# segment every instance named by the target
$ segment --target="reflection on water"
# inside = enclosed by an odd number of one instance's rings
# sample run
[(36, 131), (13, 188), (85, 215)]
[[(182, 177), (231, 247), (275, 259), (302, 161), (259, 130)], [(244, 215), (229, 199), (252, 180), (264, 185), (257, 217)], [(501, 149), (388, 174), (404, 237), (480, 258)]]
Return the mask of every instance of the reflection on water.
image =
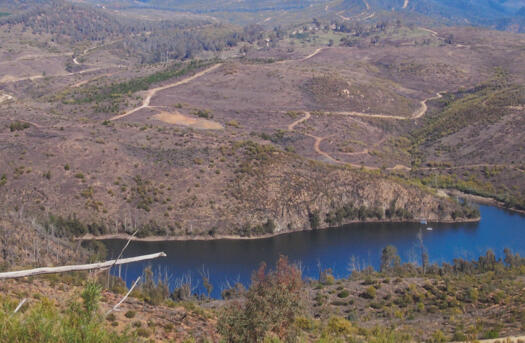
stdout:
[[(425, 244), (432, 263), (450, 262), (455, 258), (473, 259), (485, 253), (487, 249), (493, 249), (497, 256), (502, 256), (503, 248), (508, 247), (521, 254), (525, 255), (525, 216), (488, 206), (480, 206), (482, 221), (478, 223), (446, 224), (434, 224), (424, 225), (413, 223), (358, 223), (335, 229), (299, 232), (266, 239), (254, 240), (229, 240), (172, 242), (134, 242), (126, 249), (125, 256), (132, 256), (162, 251), (166, 252), (168, 257), (145, 263), (136, 263), (123, 267), (122, 274), (129, 286), (140, 274), (148, 263), (155, 269), (170, 274), (172, 281), (190, 272), (196, 282), (200, 280), (198, 270), (207, 269), (214, 287), (213, 296), (218, 297), (223, 288), (238, 281), (248, 285), (251, 273), (263, 260), (272, 265), (281, 254), (288, 256), (290, 260), (300, 264), (305, 277), (317, 278), (319, 271), (319, 264), (323, 268), (332, 268), (336, 277), (348, 276), (348, 264), (352, 256), (362, 264), (378, 267), (380, 252), (388, 244), (396, 246), (404, 262), (419, 261), (419, 254), (417, 246), (417, 233), (422, 229)], [(125, 242), (120, 240), (108, 240), (106, 242), (111, 257), (117, 256)], [(425, 230), (429, 226), (433, 227), (431, 231)]]

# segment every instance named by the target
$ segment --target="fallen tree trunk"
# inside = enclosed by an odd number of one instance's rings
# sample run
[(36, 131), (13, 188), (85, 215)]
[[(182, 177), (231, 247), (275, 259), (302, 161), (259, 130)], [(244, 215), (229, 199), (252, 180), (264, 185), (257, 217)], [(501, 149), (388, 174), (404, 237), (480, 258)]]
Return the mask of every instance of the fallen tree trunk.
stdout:
[(19, 278), (44, 274), (48, 274), (61, 273), (75, 271), (83, 271), (107, 268), (111, 267), (115, 265), (119, 265), (153, 259), (166, 256), (167, 255), (163, 252), (140, 256), (95, 263), (91, 264), (77, 265), (54, 267), (46, 267), (27, 270), (0, 273), (0, 280), (5, 279)]

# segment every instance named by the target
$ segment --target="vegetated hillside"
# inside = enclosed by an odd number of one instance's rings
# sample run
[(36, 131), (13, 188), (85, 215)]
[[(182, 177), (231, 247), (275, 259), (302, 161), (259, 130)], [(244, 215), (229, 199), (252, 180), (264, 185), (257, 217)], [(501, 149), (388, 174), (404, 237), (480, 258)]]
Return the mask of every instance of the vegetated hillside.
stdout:
[(358, 11), (378, 12), (395, 10), (400, 15), (407, 15), (407, 13), (417, 14), (421, 15), (417, 20), (425, 20), (424, 17), (431, 19), (436, 23), (440, 22), (445, 24), (460, 25), (468, 25), (485, 26), (501, 30), (507, 30), (515, 32), (523, 32), (525, 29), (525, 23), (524, 19), (520, 14), (520, 10), (525, 5), (521, 2), (517, 1), (503, 1), (481, 0), (477, 1), (461, 0), (419, 0), (415, 1), (409, 0), (371, 0), (367, 1), (357, 0), (346, 0), (337, 8), (342, 8), (346, 7), (347, 10)]
[(125, 5), (129, 6), (133, 6), (141, 8), (149, 8), (168, 9), (176, 11), (188, 11), (196, 13), (231, 12), (252, 12), (272, 10), (300, 10), (312, 5), (327, 2), (323, 0), (308, 0), (304, 1), (298, 0), (285, 0), (281, 1), (269, 0), (250, 0), (241, 2), (229, 0), (216, 0), (212, 1), (200, 0), (195, 1), (187, 0), (169, 1), (171, 0), (141, 0), (137, 1), (105, 0), (100, 1), (94, 0), (93, 3), (103, 3), (108, 5), (119, 6)]
[[(498, 86), (488, 85), (445, 97), (442, 101), (443, 110), (437, 115), (430, 115), (424, 126), (413, 132), (413, 143), (414, 163), (422, 167), (435, 166), (437, 170), (423, 172), (424, 175), (434, 174), (440, 175), (433, 181), (441, 187), (449, 188), (454, 187), (473, 194), (493, 197), (511, 207), (525, 209), (525, 200), (523, 192), (523, 176), (525, 169), (522, 158), (524, 137), (522, 128), (524, 124), (525, 89), (520, 85), (511, 84)], [(449, 161), (463, 161), (457, 165), (468, 166), (460, 169), (450, 168)], [(468, 165), (478, 166), (469, 170)], [(432, 182), (431, 175), (425, 182)]]
[(518, 1), (494, 1), (486, 0), (473, 2), (465, 0), (461, 1), (453, 0), (448, 1), (428, 0), (426, 1), (414, 1), (409, 4), (408, 8), (429, 16), (438, 16), (442, 18), (449, 18), (452, 23), (487, 26), (502, 30), (508, 30), (516, 32), (523, 32), (525, 29), (525, 21), (523, 17), (519, 15)]
[(190, 58), (202, 51), (208, 51), (215, 52), (235, 45), (240, 41), (253, 39), (248, 32), (224, 24), (212, 23), (209, 19), (179, 17), (175, 19), (158, 21), (125, 18), (102, 9), (83, 4), (74, 4), (59, 0), (51, 0), (34, 3), (30, 6), (11, 6), (17, 10), (11, 15), (0, 19), (0, 27), (7, 32), (19, 29), (23, 31), (28, 30), (36, 36), (43, 34), (51, 35), (53, 41), (62, 44), (73, 44), (89, 42), (106, 42), (113, 41), (114, 55), (129, 56), (142, 63), (154, 63), (171, 59), (185, 59)]
[(41, 2), (33, 3), (25, 9), (21, 7), (19, 13), (16, 13), (0, 21), (0, 25), (6, 25), (8, 30), (12, 27), (20, 24), (31, 30), (35, 34), (47, 33), (52, 35), (57, 40), (68, 40), (72, 42), (76, 42), (85, 40), (98, 41), (114, 38), (147, 30), (146, 26), (140, 29), (131, 25), (127, 25), (116, 18), (90, 6), (80, 5), (75, 5), (62, 1), (43, 1)]
[[(19, 131), (1, 133), (12, 142), (0, 154), (7, 163), (1, 166), (0, 173), (5, 175), (2, 187), (2, 202), (6, 208), (19, 208), (24, 204), (24, 210), (55, 226), (65, 236), (89, 233), (97, 234), (116, 233), (142, 228), (141, 235), (206, 236), (227, 235), (254, 236), (340, 225), (351, 221), (382, 220), (417, 220), (423, 218), (439, 221), (474, 219), (478, 216), (477, 212), (447, 199), (442, 199), (409, 180), (393, 180), (379, 174), (324, 165), (251, 141), (223, 142), (225, 136), (173, 129), (161, 126), (132, 126), (124, 130), (96, 124), (88, 130), (95, 130), (95, 136), (81, 138), (82, 132), (74, 128), (60, 129), (32, 127)], [(48, 213), (61, 216), (67, 220), (57, 221), (48, 217)], [(23, 156), (22, 161), (12, 156)]]
[[(44, 221), (50, 220), (49, 213), (62, 216), (57, 222), (64, 234), (116, 233), (143, 226), (142, 235), (212, 236), (229, 235), (258, 235), (336, 225), (356, 220), (447, 220), (474, 219), (477, 213), (431, 193), (421, 183), (433, 188), (438, 185), (417, 172), (428, 167), (428, 174), (438, 171), (439, 164), (433, 165), (434, 158), (417, 162), (417, 148), (424, 149), (432, 134), (442, 131), (445, 138), (451, 126), (457, 133), (478, 118), (471, 112), (457, 112), (453, 104), (495, 73), (494, 64), (505, 66), (516, 78), (484, 88), (496, 96), (485, 104), (494, 110), (499, 106), (520, 106), (511, 98), (498, 99), (517, 85), (523, 64), (518, 63), (520, 35), (482, 30), (470, 41), (460, 30), (452, 29), (458, 44), (446, 42), (450, 34), (406, 27), (393, 23), (383, 29), (374, 26), (369, 29), (380, 37), (372, 44), (369, 37), (358, 37), (363, 43), (350, 47), (343, 44), (345, 38), (355, 36), (355, 31), (341, 32), (325, 27), (308, 29), (308, 35), (293, 35), (278, 41), (277, 46), (253, 47), (242, 60), (222, 61), (212, 60), (139, 69), (142, 77), (128, 71), (68, 88), (67, 77), (20, 82), (5, 87), (20, 99), (2, 106), (4, 148), (0, 153), (7, 163), (1, 166), (5, 203), (8, 208), (20, 208), (20, 204)], [(519, 154), (518, 145), (510, 145), (497, 160), (488, 162), (512, 166), (509, 154)], [(500, 115), (507, 118), (507, 109), (483, 112), (486, 124)], [(463, 166), (464, 160), (460, 156), (443, 162), (454, 168)], [(413, 142), (409, 134), (417, 135), (418, 130), (425, 133)], [(329, 38), (335, 41), (343, 45), (329, 47)], [(40, 91), (40, 96), (27, 96), (28, 91)], [(478, 109), (483, 107), (483, 99), (474, 101)], [(443, 100), (437, 99), (436, 92), (444, 90)], [(498, 188), (509, 183), (507, 179), (499, 181)], [(516, 195), (522, 188), (519, 184), (511, 193)], [(367, 111), (354, 114), (337, 111)]]
[[(457, 25), (470, 25), (485, 26), (497, 29), (518, 32), (525, 30), (525, 17), (521, 14), (525, 6), (522, 2), (515, 0), (500, 1), (482, 0), (476, 2), (465, 0), (420, 0), (416, 1), (394, 0), (355, 0), (333, 1), (326, 0), (312, 1), (277, 1), (273, 0), (259, 1), (245, 1), (241, 2), (224, 0), (206, 1), (179, 1), (175, 2), (162, 0), (134, 1), (117, 0), (96, 1), (92, 3), (100, 3), (120, 9), (125, 8), (149, 8), (198, 13), (207, 13), (234, 22), (254, 23), (259, 22), (263, 24), (267, 21), (276, 25), (286, 25), (304, 20), (304, 14), (307, 13), (318, 18), (338, 16), (343, 15), (354, 20), (366, 20), (376, 21), (389, 16), (396, 16), (405, 18), (415, 24), (420, 24), (428, 22)], [(242, 17), (228, 15), (228, 13), (243, 13), (247, 13)]]

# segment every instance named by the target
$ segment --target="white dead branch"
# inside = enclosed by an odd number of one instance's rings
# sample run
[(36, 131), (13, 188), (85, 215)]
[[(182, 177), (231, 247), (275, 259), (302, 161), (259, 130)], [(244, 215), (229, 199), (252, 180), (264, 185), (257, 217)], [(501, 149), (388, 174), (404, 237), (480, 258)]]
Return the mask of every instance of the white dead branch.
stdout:
[(140, 276), (139, 276), (127, 293), (115, 306), (106, 313), (106, 316), (110, 314), (111, 312), (116, 311), (117, 311), (119, 306), (126, 300), (138, 283), (140, 279)]
[(24, 298), (18, 305), (14, 311), (13, 313), (17, 313), (23, 305), (27, 302), (27, 298)]
[(44, 274), (48, 274), (61, 273), (75, 271), (84, 271), (100, 269), (111, 267), (115, 265), (119, 265), (142, 261), (154, 259), (167, 256), (163, 251), (158, 253), (139, 256), (96, 263), (91, 264), (77, 265), (54, 267), (46, 267), (27, 270), (0, 273), (0, 280), (5, 279), (19, 278)]

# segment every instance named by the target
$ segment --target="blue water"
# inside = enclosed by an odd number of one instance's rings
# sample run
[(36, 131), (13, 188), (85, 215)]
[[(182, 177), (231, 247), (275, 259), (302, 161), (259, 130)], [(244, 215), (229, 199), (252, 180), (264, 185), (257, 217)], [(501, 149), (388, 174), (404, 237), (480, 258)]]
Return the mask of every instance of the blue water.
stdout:
[[(212, 295), (219, 299), (222, 289), (239, 281), (249, 286), (251, 274), (263, 260), (272, 266), (281, 254), (288, 256), (291, 261), (300, 264), (305, 278), (317, 278), (319, 274), (319, 266), (332, 269), (336, 278), (349, 276), (348, 266), (352, 255), (362, 265), (371, 265), (378, 268), (381, 250), (387, 245), (396, 245), (403, 262), (419, 262), (419, 252), (417, 238), (417, 234), (422, 228), (424, 242), (431, 261), (436, 263), (451, 262), (455, 258), (476, 259), (488, 249), (493, 249), (497, 256), (502, 257), (505, 246), (525, 256), (525, 216), (494, 207), (481, 205), (480, 209), (482, 220), (478, 223), (446, 224), (434, 224), (424, 225), (412, 223), (364, 223), (347, 225), (341, 228), (293, 233), (266, 239), (254, 240), (229, 240), (172, 242), (132, 242), (125, 252), (125, 257), (164, 251), (168, 257), (149, 262), (132, 264), (122, 267), (121, 274), (129, 286), (142, 272), (145, 266), (151, 265), (154, 271), (169, 276), (172, 288), (181, 276), (191, 274), (194, 284), (198, 284), (197, 292), (203, 292), (199, 270), (207, 270), (214, 288)], [(125, 242), (121, 240), (107, 240), (106, 244), (111, 258), (117, 256)], [(425, 230), (429, 226), (433, 227), (432, 231)]]

